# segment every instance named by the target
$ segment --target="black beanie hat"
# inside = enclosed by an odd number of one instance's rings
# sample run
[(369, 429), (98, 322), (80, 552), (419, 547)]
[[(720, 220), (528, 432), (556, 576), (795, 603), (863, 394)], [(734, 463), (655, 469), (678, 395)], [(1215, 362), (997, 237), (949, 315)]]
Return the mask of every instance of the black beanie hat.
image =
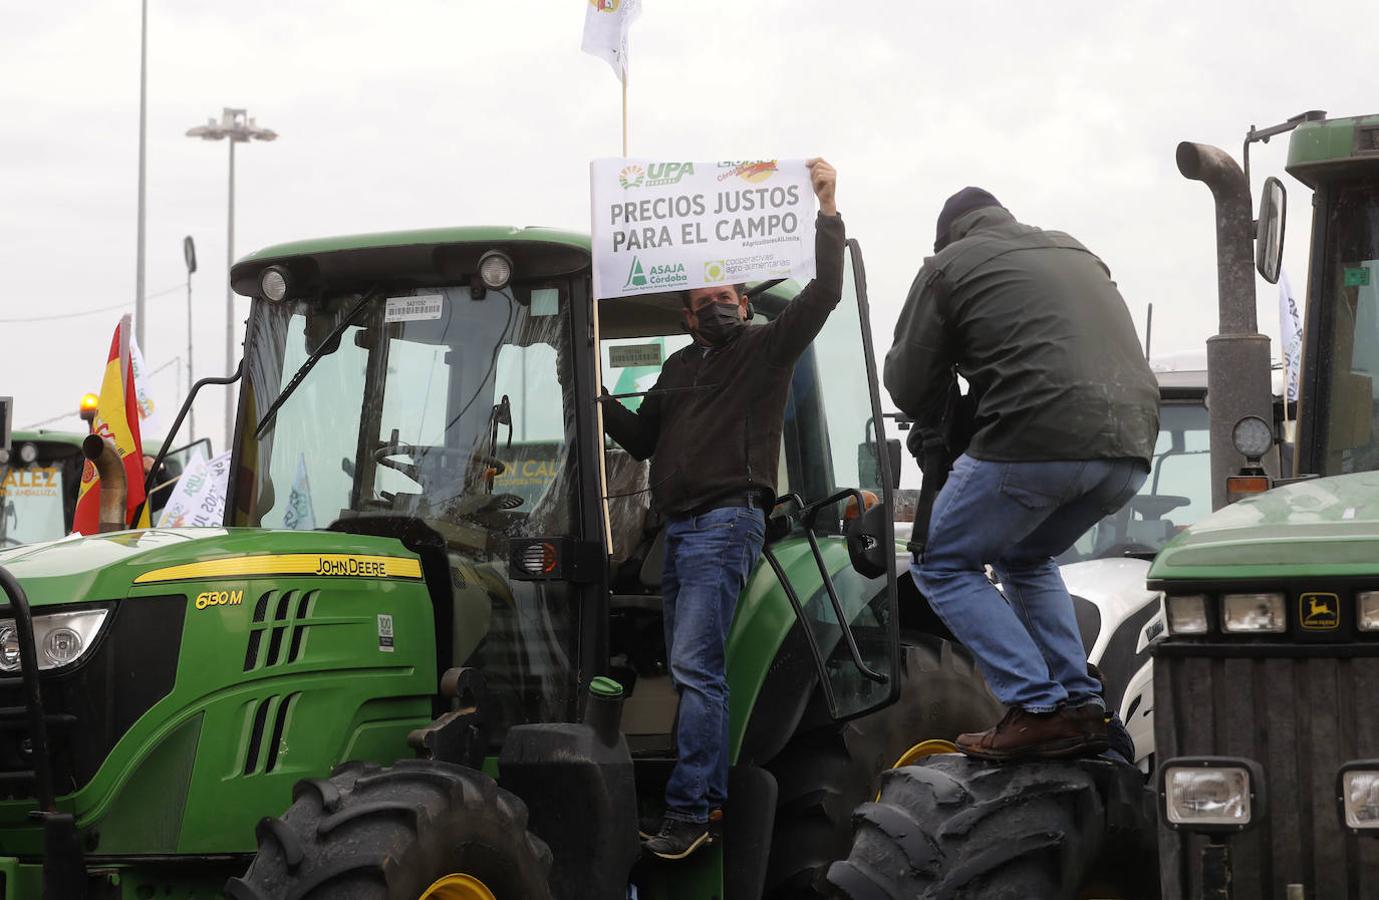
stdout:
[(969, 186), (952, 195), (945, 203), (938, 217), (936, 239), (934, 247), (935, 254), (951, 243), (951, 229), (955, 221), (964, 215), (975, 210), (987, 207), (1001, 207), (1000, 202), (989, 192), (981, 188)]

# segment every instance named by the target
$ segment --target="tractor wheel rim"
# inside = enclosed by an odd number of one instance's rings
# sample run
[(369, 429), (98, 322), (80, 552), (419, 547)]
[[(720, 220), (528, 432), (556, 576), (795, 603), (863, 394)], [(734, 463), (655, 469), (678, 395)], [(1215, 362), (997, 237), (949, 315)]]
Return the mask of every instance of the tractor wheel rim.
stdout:
[(471, 875), (456, 873), (443, 876), (431, 884), (421, 895), (420, 900), (496, 900), (495, 896), (481, 880)]
[[(890, 768), (895, 769), (911, 765), (926, 757), (934, 755), (959, 752), (957, 746), (951, 741), (940, 739), (927, 739), (912, 746), (901, 755)], [(874, 800), (879, 803), (881, 796), (879, 789)]]
[(951, 741), (939, 739), (930, 739), (919, 742), (908, 749), (895, 761), (891, 768), (899, 768), (911, 765), (923, 758), (933, 755), (959, 752), (957, 746)]

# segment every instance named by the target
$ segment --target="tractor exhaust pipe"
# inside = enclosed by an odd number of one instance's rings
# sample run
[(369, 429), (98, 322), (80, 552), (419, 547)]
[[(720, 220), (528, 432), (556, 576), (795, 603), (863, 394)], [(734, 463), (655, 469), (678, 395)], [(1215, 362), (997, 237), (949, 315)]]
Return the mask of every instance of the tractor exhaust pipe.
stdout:
[[(1207, 340), (1208, 392), (1213, 510), (1227, 505), (1226, 478), (1237, 473), (1247, 460), (1233, 448), (1232, 431), (1239, 419), (1251, 414), (1273, 422), (1269, 337), (1258, 333), (1253, 265), (1253, 218), (1250, 188), (1240, 167), (1227, 152), (1211, 145), (1183, 142), (1177, 146), (1176, 162), (1183, 177), (1205, 183), (1213, 193), (1216, 215), (1219, 333)], [(1270, 461), (1265, 464), (1271, 475), (1277, 476), (1277, 466)]]
[(94, 464), (101, 486), (99, 505), (99, 529), (101, 533), (126, 530), (126, 508), (128, 491), (125, 469), (113, 442), (94, 433), (87, 436), (82, 443), (83, 456)]

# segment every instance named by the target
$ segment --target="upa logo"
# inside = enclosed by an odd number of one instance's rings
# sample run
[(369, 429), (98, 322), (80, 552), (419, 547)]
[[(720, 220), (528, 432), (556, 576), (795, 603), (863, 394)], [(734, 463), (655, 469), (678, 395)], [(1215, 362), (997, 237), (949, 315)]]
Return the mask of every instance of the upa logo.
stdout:
[(641, 166), (633, 164), (625, 167), (619, 172), (618, 179), (621, 186), (626, 189), (642, 186), (646, 176), (644, 171)]
[(646, 186), (661, 186), (678, 184), (684, 177), (694, 174), (693, 164), (689, 162), (661, 162), (648, 164)]
[(628, 277), (623, 288), (632, 287), (645, 287), (647, 284), (647, 278), (639, 258), (634, 256), (629, 271)]

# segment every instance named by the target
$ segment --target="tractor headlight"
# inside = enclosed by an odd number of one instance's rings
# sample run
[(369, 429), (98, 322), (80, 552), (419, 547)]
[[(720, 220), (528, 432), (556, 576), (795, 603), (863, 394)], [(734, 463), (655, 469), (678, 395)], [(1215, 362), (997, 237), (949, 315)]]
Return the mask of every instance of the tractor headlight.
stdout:
[(1363, 631), (1379, 631), (1379, 591), (1364, 591), (1356, 593), (1357, 619), (1357, 627)]
[(1262, 816), (1262, 770), (1250, 760), (1214, 757), (1170, 759), (1162, 769), (1160, 792), (1166, 822), (1173, 828), (1196, 831), (1236, 831), (1244, 829)]
[(1222, 625), (1224, 631), (1234, 633), (1281, 633), (1287, 630), (1286, 619), (1284, 611), (1284, 598), (1282, 593), (1241, 593), (1222, 595)]
[(1209, 630), (1206, 612), (1206, 596), (1201, 594), (1190, 595), (1169, 595), (1166, 599), (1166, 615), (1170, 634), (1178, 635), (1191, 634), (1204, 634)]
[(1338, 777), (1338, 798), (1345, 827), (1355, 830), (1379, 835), (1379, 760), (1363, 760), (1348, 763), (1341, 768)]
[(285, 267), (276, 265), (268, 267), (261, 272), (259, 281), (260, 291), (263, 297), (274, 302), (279, 302), (285, 299), (289, 292), (291, 281), (289, 271)]
[(480, 279), (487, 288), (498, 291), (507, 285), (512, 275), (512, 263), (507, 255), (498, 251), (487, 251), (479, 260), (479, 271)]
[[(84, 656), (93, 645), (108, 615), (108, 609), (91, 609), (79, 611), (33, 616), (33, 627), (38, 666), (40, 671), (60, 668), (74, 663)], [(0, 672), (17, 672), (21, 666), (18, 632), (13, 620), (0, 620)]]

